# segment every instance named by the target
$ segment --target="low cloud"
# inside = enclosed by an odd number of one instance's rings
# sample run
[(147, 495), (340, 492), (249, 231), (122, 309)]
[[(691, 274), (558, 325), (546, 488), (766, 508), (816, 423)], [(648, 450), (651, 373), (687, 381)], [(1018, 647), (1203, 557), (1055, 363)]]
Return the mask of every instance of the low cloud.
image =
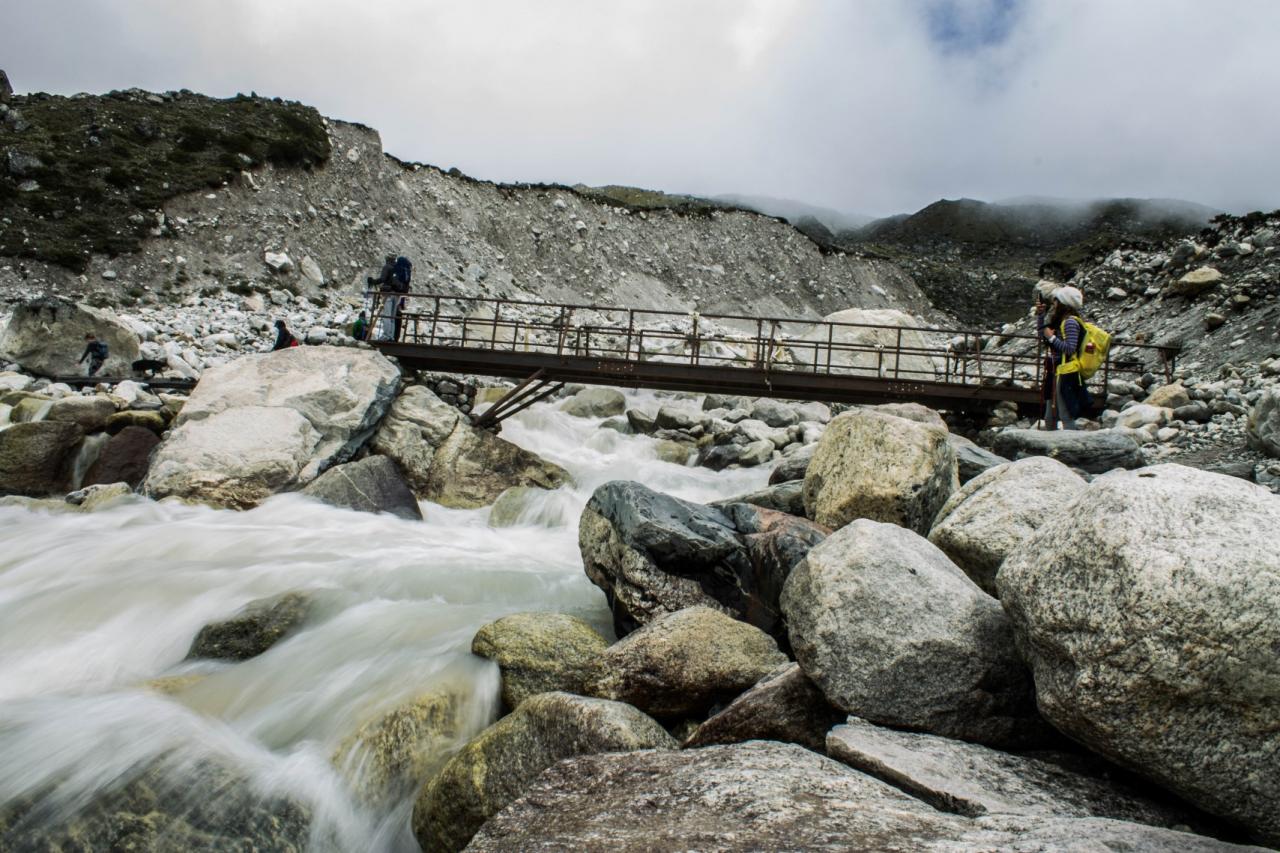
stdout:
[(319, 0), (197, 0), (180, 4), (155, 0), (51, 0), (8, 9), (0, 54), (18, 90), (103, 91), (114, 88), (191, 89), (221, 96), (249, 90), (301, 100), (329, 115), (376, 126), (391, 153), (497, 180), (624, 183), (682, 192), (771, 195), (870, 215), (913, 210), (940, 197), (1000, 198), (1025, 195), (1178, 197), (1235, 210), (1280, 207), (1280, 114), (1271, 105), (1280, 82), (1274, 47), (1280, 39), (1280, 4), (1259, 0), (1214, 4), (1184, 0), (910, 0), (899, 3), (848, 3), (837, 0), (576, 0), (429, 2), (402, 0), (356, 3)]

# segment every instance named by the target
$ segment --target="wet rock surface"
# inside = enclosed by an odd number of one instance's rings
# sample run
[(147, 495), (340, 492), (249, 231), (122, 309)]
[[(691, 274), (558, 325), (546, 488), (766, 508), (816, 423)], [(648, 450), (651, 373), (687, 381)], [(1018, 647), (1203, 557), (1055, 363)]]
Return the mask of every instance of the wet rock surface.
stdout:
[(598, 488), (583, 510), (579, 531), (579, 544), (587, 576), (606, 592), (620, 637), (662, 614), (701, 604), (722, 610), (776, 635), (781, 632), (777, 600), (788, 573), (806, 550), (825, 536), (826, 530), (802, 519), (746, 504), (712, 507), (681, 500), (630, 481), (614, 481)]
[(423, 516), (415, 496), (394, 462), (387, 457), (375, 455), (358, 461), (341, 464), (325, 472), (301, 490), (303, 494), (316, 498), (334, 506), (365, 512), (386, 512), (404, 519), (421, 520)]
[(40, 421), (16, 424), (0, 432), (0, 493), (22, 495), (37, 497), (65, 492), (70, 483), (71, 467), (75, 453), (84, 437), (84, 431), (77, 423)]
[(1130, 436), (1113, 430), (1085, 431), (1050, 431), (1017, 429), (1003, 431), (994, 438), (994, 451), (1012, 460), (1033, 456), (1048, 456), (1070, 467), (1096, 474), (1105, 473), (1116, 468), (1133, 469), (1147, 464), (1139, 444)]
[(816, 751), (825, 751), (827, 734), (833, 726), (844, 719), (844, 714), (830, 704), (822, 693), (794, 662), (783, 665), (766, 676), (696, 728), (682, 745), (685, 749), (755, 740), (766, 740), (794, 743)]
[(291, 592), (251, 602), (227, 620), (207, 625), (196, 635), (187, 658), (207, 658), (231, 660), (246, 660), (263, 653), (301, 627), (312, 613), (315, 599), (307, 592)]
[(153, 431), (137, 426), (128, 426), (110, 438), (101, 449), (97, 458), (85, 474), (84, 485), (103, 483), (125, 482), (136, 489), (144, 479), (150, 463), (151, 454), (161, 441)]
[(503, 706), (512, 710), (527, 699), (537, 694), (555, 691), (583, 694), (595, 674), (598, 660), (610, 644), (586, 621), (568, 614), (536, 612), (509, 615), (483, 626), (472, 640), (471, 653), (495, 661), (501, 672)]

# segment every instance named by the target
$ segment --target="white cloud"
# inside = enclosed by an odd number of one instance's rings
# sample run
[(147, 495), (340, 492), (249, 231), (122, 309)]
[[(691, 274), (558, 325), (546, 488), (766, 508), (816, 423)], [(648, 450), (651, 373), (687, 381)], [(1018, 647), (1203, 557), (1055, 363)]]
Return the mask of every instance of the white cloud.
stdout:
[(875, 214), (914, 209), (940, 197), (996, 198), (1028, 194), (1083, 196), (1122, 195), (1182, 197), (1236, 209), (1280, 206), (1280, 115), (1272, 105), (1280, 80), (1273, 46), (1280, 42), (1280, 4), (1265, 0), (1212, 4), (1190, 0), (1019, 0), (1009, 37), (993, 45), (947, 51), (931, 40), (926, 10), (949, 1), (957, 20), (972, 29), (1002, 5), (991, 0), (916, 0), (888, 3), (829, 0), (435, 0), (366, 0), (362, 3), (289, 0), (48, 0), (7, 10), (0, 54), (19, 89), (98, 91), (135, 85), (158, 89), (185, 87), (220, 95), (249, 90), (312, 102), (325, 113), (378, 127), (392, 153), (500, 180), (629, 183), (678, 191), (760, 193)]

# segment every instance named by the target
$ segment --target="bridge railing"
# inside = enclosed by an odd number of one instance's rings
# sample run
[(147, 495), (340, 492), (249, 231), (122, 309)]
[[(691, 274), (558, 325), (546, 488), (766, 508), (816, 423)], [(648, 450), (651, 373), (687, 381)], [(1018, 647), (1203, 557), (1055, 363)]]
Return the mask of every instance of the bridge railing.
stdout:
[[(394, 294), (373, 294), (373, 328), (385, 299), (401, 300), (397, 338), (402, 343), (461, 349), (536, 353), (641, 362), (747, 368), (769, 371), (803, 371), (830, 376), (875, 377), (903, 381), (1038, 388), (1044, 377), (1045, 349), (1042, 339), (1030, 334), (906, 325), (805, 320), (579, 304), (553, 304), (519, 300), (424, 293)], [(1137, 377), (1150, 370), (1170, 380), (1177, 350), (1139, 342), (1113, 340), (1109, 359), (1090, 383), (1105, 388), (1108, 379), (1120, 376)]]

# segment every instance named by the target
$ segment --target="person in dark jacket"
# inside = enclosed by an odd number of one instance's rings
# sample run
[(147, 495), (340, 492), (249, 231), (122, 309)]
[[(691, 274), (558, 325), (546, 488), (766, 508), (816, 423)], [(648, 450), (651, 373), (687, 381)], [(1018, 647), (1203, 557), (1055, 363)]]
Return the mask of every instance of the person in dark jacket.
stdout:
[[(401, 298), (384, 295), (375, 328), (377, 338), (383, 340), (392, 340), (397, 336), (395, 327)], [(396, 289), (395, 270), (397, 255), (393, 253), (385, 256), (384, 264), (377, 277), (367, 277), (367, 282), (370, 288), (387, 293)]]
[(287, 328), (286, 323), (282, 320), (277, 320), (274, 325), (277, 331), (277, 337), (272, 350), (275, 351), (292, 347), (298, 346), (299, 344), (296, 338)]
[(1089, 410), (1092, 399), (1078, 372), (1059, 373), (1058, 368), (1077, 358), (1084, 339), (1084, 330), (1078, 315), (1083, 306), (1083, 293), (1075, 287), (1063, 286), (1053, 292), (1051, 310), (1037, 317), (1038, 329), (1051, 351), (1054, 369), (1055, 406), (1057, 417), (1066, 429), (1075, 429), (1074, 420)]
[(92, 376), (96, 375), (103, 365), (108, 355), (108, 348), (106, 344), (97, 340), (93, 333), (85, 334), (86, 347), (77, 364), (83, 363), (88, 358), (89, 364), (87, 375)]

